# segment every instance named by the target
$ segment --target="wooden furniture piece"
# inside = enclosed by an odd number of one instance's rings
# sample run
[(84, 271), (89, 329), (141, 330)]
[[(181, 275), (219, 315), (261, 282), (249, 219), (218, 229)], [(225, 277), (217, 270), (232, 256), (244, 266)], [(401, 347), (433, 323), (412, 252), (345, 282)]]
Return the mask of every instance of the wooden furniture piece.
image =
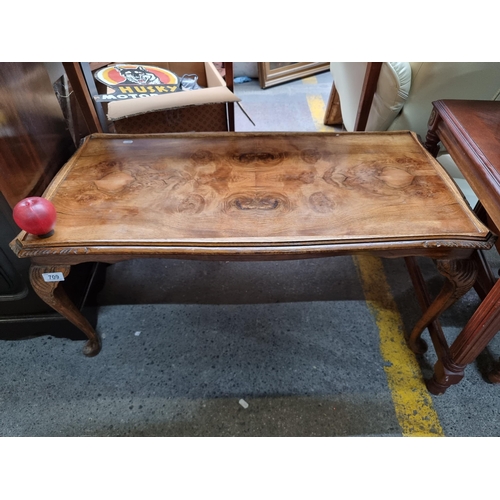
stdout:
[(101, 106), (96, 103), (92, 97), (98, 92), (90, 90), (95, 88), (95, 84), (90, 70), (89, 63), (69, 62), (65, 62), (63, 65), (74, 94), (82, 112), (86, 125), (91, 133), (108, 132), (107, 125), (105, 116)]
[[(500, 220), (500, 101), (439, 100), (433, 103), (433, 109), (429, 122), (429, 128), (425, 144), (426, 148), (436, 157), (440, 141), (452, 157), (479, 200), (476, 211), (494, 233), (499, 234)], [(492, 276), (488, 268), (483, 268), (480, 282), (476, 288), (483, 300), (464, 328), (450, 347), (448, 355), (437, 362), (432, 386), (434, 393), (443, 393), (450, 385), (458, 383), (463, 377), (465, 367), (474, 361), (500, 329), (500, 282)], [(493, 382), (500, 383), (500, 372), (490, 373), (489, 379)], [(484, 257), (479, 254), (477, 260), (484, 263)]]
[[(355, 131), (364, 131), (367, 123), (377, 86), (383, 62), (368, 62), (361, 92), (354, 128)], [(333, 82), (325, 113), (324, 120), (324, 125), (342, 125), (342, 114), (340, 104), (340, 98), (335, 86), (335, 82)]]
[[(58, 84), (64, 71), (58, 72), (57, 63), (27, 62), (1, 62), (0, 67), (0, 339), (18, 339), (45, 334), (51, 331), (57, 336), (82, 338), (82, 334), (38, 297), (30, 285), (29, 276), (29, 261), (17, 259), (9, 249), (9, 243), (20, 232), (12, 217), (12, 208), (22, 199), (29, 196), (41, 196), (55, 175), (74, 153), (76, 149), (55, 92), (54, 84)], [(88, 303), (87, 299), (93, 295), (90, 288), (98, 266), (90, 263), (79, 267), (66, 284), (70, 295), (81, 309)], [(94, 322), (87, 309), (84, 313)], [(82, 129), (86, 136), (88, 131)]]
[(365, 130), (377, 86), (380, 73), (383, 62), (368, 62), (365, 76), (361, 93), (360, 102), (356, 117), (354, 130), (359, 131)]
[(342, 126), (343, 124), (340, 101), (340, 97), (337, 90), (334, 82), (333, 82), (329, 96), (323, 121), (324, 125), (335, 126)]
[(304, 78), (322, 72), (328, 71), (330, 64), (327, 62), (258, 62), (259, 83), (262, 89), (289, 82), (300, 78)]
[(59, 214), (55, 234), (43, 239), (21, 232), (10, 246), (19, 257), (31, 259), (31, 283), (42, 299), (81, 328), (89, 338), (83, 352), (91, 357), (100, 351), (99, 337), (65, 295), (59, 280), (67, 276), (73, 265), (88, 261), (113, 263), (134, 258), (158, 258), (236, 260), (296, 259), (354, 254), (370, 254), (388, 258), (424, 256), (436, 259), (438, 269), (448, 279), (441, 293), (423, 315), (410, 336), (409, 343), (417, 350), (420, 345), (420, 334), (444, 310), (468, 290), (475, 282), (475, 262), (469, 259), (474, 250), (491, 248), (495, 238), (470, 209), (449, 177), (411, 132), (385, 132), (381, 133), (221, 133), (161, 134), (146, 136), (103, 134), (91, 135), (49, 186), (44, 196), (53, 202)]

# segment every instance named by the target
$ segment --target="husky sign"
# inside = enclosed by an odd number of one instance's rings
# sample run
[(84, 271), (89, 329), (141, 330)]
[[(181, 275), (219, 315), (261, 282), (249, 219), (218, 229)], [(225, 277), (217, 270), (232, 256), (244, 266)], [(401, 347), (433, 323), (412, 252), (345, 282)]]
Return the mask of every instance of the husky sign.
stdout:
[(175, 74), (168, 70), (154, 66), (123, 64), (119, 64), (100, 69), (93, 75), (97, 80), (112, 89), (112, 93), (93, 96), (97, 102), (109, 102), (119, 100), (147, 98), (174, 92), (186, 90), (192, 90), (201, 88), (197, 83), (198, 75), (184, 75), (180, 78)]

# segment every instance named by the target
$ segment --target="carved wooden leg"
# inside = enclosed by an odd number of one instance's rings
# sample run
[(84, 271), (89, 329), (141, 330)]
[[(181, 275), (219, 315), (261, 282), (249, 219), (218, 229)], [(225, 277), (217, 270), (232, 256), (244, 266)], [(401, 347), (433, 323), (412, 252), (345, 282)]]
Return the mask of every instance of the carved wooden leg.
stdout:
[(421, 339), (422, 332), (445, 310), (471, 289), (474, 284), (477, 274), (477, 267), (475, 261), (470, 260), (437, 260), (437, 269), (447, 279), (442, 289), (436, 298), (417, 323), (410, 335), (408, 343), (413, 352), (420, 354), (426, 352), (426, 344)]
[(479, 250), (476, 250), (472, 257), (476, 262), (478, 273), (474, 287), (477, 293), (481, 300), (485, 299), (497, 280), (497, 279), (493, 274), (491, 269), (484, 255), (483, 251)]
[[(429, 391), (434, 394), (442, 394), (450, 385), (458, 383), (463, 376), (464, 367), (474, 361), (500, 329), (500, 281), (497, 282), (476, 310), (464, 328), (457, 337), (450, 347), (449, 356), (436, 363), (433, 377), (427, 384)], [(493, 383), (500, 383), (500, 370), (494, 370), (488, 374), (488, 379)]]
[(71, 266), (44, 266), (32, 265), (30, 269), (30, 280), (33, 288), (40, 298), (85, 333), (89, 339), (84, 347), (83, 352), (85, 355), (91, 357), (96, 355), (100, 352), (101, 346), (99, 338), (90, 324), (66, 294), (63, 288), (58, 281), (45, 281), (42, 274), (47, 273), (51, 274), (60, 272), (65, 277), (69, 275)]
[(451, 385), (459, 383), (464, 376), (464, 372), (465, 366), (453, 363), (448, 357), (442, 357), (435, 363), (433, 377), (426, 381), (426, 386), (430, 393), (436, 395), (442, 395)]
[(500, 369), (494, 369), (496, 370), (492, 370), (488, 375), (488, 378), (491, 383), (496, 384), (500, 384)]
[(439, 145), (440, 139), (436, 132), (438, 125), (441, 120), (440, 116), (436, 112), (433, 108), (428, 123), (428, 129), (424, 145), (427, 150), (436, 158), (439, 151)]
[[(464, 328), (457, 337), (450, 347), (450, 355), (455, 362), (461, 364), (466, 365), (472, 363), (485, 348), (491, 340), (500, 330), (500, 280), (499, 280), (478, 307)], [(492, 383), (500, 383), (499, 371), (493, 371), (487, 376)]]

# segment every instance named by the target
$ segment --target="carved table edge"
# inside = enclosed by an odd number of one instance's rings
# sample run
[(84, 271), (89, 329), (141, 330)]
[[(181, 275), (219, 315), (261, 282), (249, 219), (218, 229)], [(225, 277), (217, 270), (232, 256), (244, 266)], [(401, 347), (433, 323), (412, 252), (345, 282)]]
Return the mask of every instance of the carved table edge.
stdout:
[[(248, 242), (207, 244), (178, 243), (166, 244), (127, 245), (123, 244), (115, 245), (56, 246), (25, 247), (20, 239), (16, 238), (10, 244), (10, 248), (19, 258), (62, 257), (78, 256), (87, 260), (108, 256), (113, 257), (133, 258), (150, 256), (159, 257), (177, 256), (181, 258), (211, 257), (246, 256), (287, 256), (291, 258), (305, 255), (318, 256), (371, 253), (394, 258), (410, 255), (425, 255), (438, 258), (466, 258), (475, 250), (490, 250), (498, 237), (490, 232), (484, 239), (478, 240), (453, 239), (392, 241), (382, 240), (373, 242), (297, 242), (254, 244)], [(450, 256), (450, 248), (455, 250)]]

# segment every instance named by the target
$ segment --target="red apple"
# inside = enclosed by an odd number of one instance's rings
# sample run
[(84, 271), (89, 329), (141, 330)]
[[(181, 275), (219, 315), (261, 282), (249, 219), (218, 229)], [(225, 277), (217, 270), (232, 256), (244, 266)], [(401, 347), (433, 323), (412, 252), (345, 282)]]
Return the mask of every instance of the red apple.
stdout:
[(40, 197), (30, 197), (24, 199), (17, 203), (13, 210), (13, 216), (14, 220), (19, 227), (29, 233), (40, 236), (50, 236), (55, 225), (57, 215), (54, 205), (47, 199)]

